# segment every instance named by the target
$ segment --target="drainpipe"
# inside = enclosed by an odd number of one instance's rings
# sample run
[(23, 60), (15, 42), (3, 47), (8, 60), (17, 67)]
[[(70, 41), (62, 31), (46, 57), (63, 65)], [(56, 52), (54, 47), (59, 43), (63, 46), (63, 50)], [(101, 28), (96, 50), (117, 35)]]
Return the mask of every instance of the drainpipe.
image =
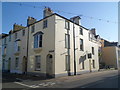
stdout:
[(73, 42), (74, 54), (74, 75), (76, 75), (76, 61), (75, 48), (75, 29), (74, 22), (74, 18), (73, 20)]
[(27, 58), (26, 56), (27, 59), (25, 65), (26, 63), (26, 71), (25, 69), (26, 72), (25, 72), (27, 75), (27, 70), (28, 60), (28, 55), (29, 43), (29, 26), (28, 24), (28, 29), (27, 42)]
[[(69, 65), (68, 76), (70, 76), (71, 75), (70, 70), (70, 47), (68, 46), (67, 50), (68, 57)], [(67, 30), (67, 34), (69, 35), (68, 40), (68, 45), (70, 44), (70, 37), (69, 30)]]

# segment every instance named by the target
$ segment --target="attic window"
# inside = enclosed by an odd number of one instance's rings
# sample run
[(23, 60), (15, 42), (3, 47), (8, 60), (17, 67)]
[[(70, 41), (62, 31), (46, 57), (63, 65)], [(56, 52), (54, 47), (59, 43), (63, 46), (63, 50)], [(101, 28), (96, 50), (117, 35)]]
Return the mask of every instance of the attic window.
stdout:
[(44, 21), (43, 22), (43, 29), (48, 27), (48, 21), (46, 20)]
[(34, 33), (35, 29), (35, 25), (31, 26), (31, 33)]
[(65, 23), (65, 29), (70, 30), (70, 22), (66, 20)]

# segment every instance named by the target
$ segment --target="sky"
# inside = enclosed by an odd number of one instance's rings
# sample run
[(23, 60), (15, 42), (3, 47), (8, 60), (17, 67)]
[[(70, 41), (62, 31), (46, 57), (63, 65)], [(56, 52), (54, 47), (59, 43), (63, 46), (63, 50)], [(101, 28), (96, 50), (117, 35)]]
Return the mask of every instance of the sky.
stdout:
[[(27, 21), (28, 16), (31, 16), (39, 20), (43, 18), (43, 12), (44, 6), (49, 7), (55, 12), (69, 19), (74, 16), (81, 15), (81, 25), (89, 29), (94, 28), (96, 28), (96, 31), (99, 36), (100, 34), (100, 37), (110, 41), (118, 41), (118, 23), (114, 23), (114, 22), (118, 22), (118, 3), (116, 2), (25, 2), (27, 3), (23, 2), (3, 2), (2, 5), (2, 32), (4, 33), (8, 33), (12, 28), (13, 30), (13, 25), (14, 23), (21, 24), (26, 27)], [(70, 13), (65, 13), (65, 12), (69, 12)], [(101, 19), (103, 20), (98, 20)], [(34, 7), (35, 6), (37, 7)]]

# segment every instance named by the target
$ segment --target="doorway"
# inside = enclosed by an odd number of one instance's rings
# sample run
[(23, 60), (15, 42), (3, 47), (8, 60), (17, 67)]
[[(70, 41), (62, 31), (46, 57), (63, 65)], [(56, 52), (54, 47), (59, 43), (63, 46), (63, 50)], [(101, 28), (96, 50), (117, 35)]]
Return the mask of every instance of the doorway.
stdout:
[(22, 69), (24, 75), (27, 71), (27, 59), (25, 56), (23, 58)]
[(8, 72), (10, 72), (11, 64), (11, 58), (9, 58), (8, 61)]
[(91, 60), (89, 60), (89, 68), (90, 72), (92, 72), (91, 67)]
[(47, 78), (53, 78), (54, 77), (53, 70), (53, 56), (50, 54), (48, 54), (46, 58), (46, 74)]

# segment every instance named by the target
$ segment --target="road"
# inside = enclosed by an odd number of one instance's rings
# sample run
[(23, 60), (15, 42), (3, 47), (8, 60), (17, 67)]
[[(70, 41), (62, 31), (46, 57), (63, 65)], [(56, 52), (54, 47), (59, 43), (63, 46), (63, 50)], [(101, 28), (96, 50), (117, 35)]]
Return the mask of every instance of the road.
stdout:
[(4, 88), (23, 88), (24, 90), (28, 90), (32, 88), (71, 88), (69, 89), (76, 88), (118, 88), (119, 85), (118, 84), (118, 79), (120, 79), (120, 76), (118, 76), (118, 71), (116, 70), (112, 70), (108, 71), (104, 71), (89, 73), (81, 75), (73, 76), (60, 77), (60, 78), (45, 80), (34, 80), (26, 79), (28, 80), (23, 80), (19, 78), (15, 79), (17, 78), (6, 79), (4, 76), (3, 81), (2, 87), (3, 86), (3, 90), (4, 90)]

